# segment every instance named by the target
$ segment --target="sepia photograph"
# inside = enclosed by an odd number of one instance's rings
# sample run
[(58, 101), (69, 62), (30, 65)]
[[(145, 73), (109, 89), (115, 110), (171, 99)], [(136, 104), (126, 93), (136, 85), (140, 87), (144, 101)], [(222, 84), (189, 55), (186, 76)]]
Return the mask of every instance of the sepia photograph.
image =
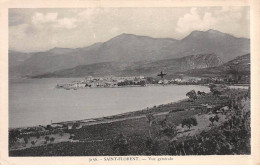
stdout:
[(9, 143), (9, 157), (28, 156), (154, 156), (166, 155), (170, 156), (195, 155), (251, 155), (250, 64), (250, 7), (219, 7), (183, 7), (159, 8), (9, 8), (8, 13), (9, 47), (8, 51), (9, 67)]
[(63, 1), (49, 0), (21, 0), (4, 0), (0, 5), (0, 132), (0, 165), (44, 165), (49, 164), (58, 165), (132, 165), (221, 164), (260, 164), (260, 134), (259, 130), (260, 90), (258, 78), (260, 74), (260, 46), (260, 21), (260, 4), (254, 0), (220, 0), (216, 1), (190, 0), (184, 2), (180, 0), (153, 1), (149, 0), (119, 2), (115, 0), (98, 1), (88, 0)]
[(227, 6), (202, 7), (140, 8), (129, 7), (125, 8), (8, 8), (8, 37), (9, 105), (8, 148), (10, 157), (51, 156), (157, 156), (163, 155), (172, 156), (197, 155), (251, 155), (250, 66), (250, 8), (245, 6), (241, 7)]

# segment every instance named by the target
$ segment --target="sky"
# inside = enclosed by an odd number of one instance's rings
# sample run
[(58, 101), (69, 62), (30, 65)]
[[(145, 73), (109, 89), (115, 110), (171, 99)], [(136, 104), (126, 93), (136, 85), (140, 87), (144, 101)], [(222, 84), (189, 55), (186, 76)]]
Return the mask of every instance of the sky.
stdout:
[(69, 8), (63, 9), (47, 8), (43, 9), (39, 8), (17, 8), (9, 9), (9, 49), (24, 52), (44, 51), (55, 47), (68, 48), (76, 48), (89, 46), (97, 42), (104, 42), (120, 34), (124, 33), (147, 36), (158, 38), (167, 38), (182, 39), (194, 30), (205, 31), (209, 29), (213, 29), (239, 37), (249, 38), (249, 7), (178, 7), (174, 8)]

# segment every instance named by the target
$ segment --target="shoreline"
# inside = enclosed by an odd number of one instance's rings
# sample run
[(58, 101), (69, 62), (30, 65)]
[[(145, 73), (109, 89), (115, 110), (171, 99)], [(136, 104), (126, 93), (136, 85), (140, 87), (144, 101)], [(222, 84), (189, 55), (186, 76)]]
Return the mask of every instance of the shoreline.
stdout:
[(84, 127), (86, 125), (93, 125), (105, 123), (109, 122), (110, 123), (114, 122), (119, 121), (130, 119), (134, 119), (139, 117), (143, 117), (143, 115), (141, 114), (137, 114), (139, 113), (155, 107), (159, 107), (166, 106), (171, 104), (175, 104), (185, 102), (190, 99), (189, 98), (185, 98), (185, 99), (178, 100), (173, 102), (168, 102), (170, 103), (156, 105), (142, 109), (134, 111), (129, 111), (114, 115), (110, 115), (102, 117), (91, 118), (76, 120), (69, 120), (65, 121), (55, 122), (51, 124), (41, 124), (32, 126), (28, 126), (16, 127), (9, 128), (9, 132), (10, 130), (23, 129), (38, 128), (38, 127), (50, 125), (64, 125), (74, 123), (84, 123)]
[[(151, 109), (155, 107), (166, 106), (170, 104), (175, 104), (184, 102), (188, 100), (190, 98), (185, 98), (180, 100), (179, 100), (163, 104), (156, 105), (149, 107), (133, 111), (124, 112), (119, 114), (105, 116), (103, 117), (85, 118), (86, 119), (71, 120), (56, 122), (55, 122), (51, 124), (42, 124), (30, 126), (15, 127), (9, 128), (9, 130), (24, 129), (37, 128), (42, 126), (53, 125), (66, 125), (74, 123), (84, 123), (83, 126), (86, 125), (90, 125), (101, 124), (104, 122), (110, 121), (111, 122), (115, 122), (119, 119), (128, 119), (128, 117), (137, 117), (141, 115), (137, 113)], [(150, 84), (146, 86), (141, 86), (143, 87), (156, 86), (161, 86), (166, 87), (172, 85), (174, 85), (181, 86), (177, 84), (159, 85), (161, 84)], [(246, 86), (250, 87), (250, 84), (246, 84), (244, 85), (228, 85), (229, 87), (232, 86), (236, 87), (237, 86)], [(193, 84), (195, 85), (188, 85), (191, 86), (204, 86), (208, 87), (208, 85), (203, 85), (201, 84), (197, 85)], [(124, 88), (129, 86), (123, 86), (121, 87), (113, 87), (116, 88)], [(246, 89), (244, 88), (233, 88), (236, 89)], [(111, 121), (111, 120), (115, 120), (116, 121)]]
[[(142, 144), (149, 136), (149, 124), (147, 121), (147, 114), (152, 114), (159, 127), (161, 122), (167, 119), (168, 122), (173, 123), (178, 131), (176, 138), (178, 141), (182, 141), (188, 136), (189, 138), (195, 135), (199, 135), (203, 131), (207, 131), (211, 129), (210, 124), (211, 124), (209, 118), (216, 114), (213, 114), (214, 108), (224, 109), (217, 112), (219, 120), (214, 126), (219, 126), (226, 121), (226, 114), (224, 111), (228, 112), (229, 108), (227, 104), (229, 101), (229, 97), (224, 95), (220, 97), (216, 97), (210, 92), (192, 101), (188, 98), (165, 104), (163, 104), (142, 110), (134, 111), (106, 117), (102, 117), (90, 119), (69, 121), (53, 123), (52, 129), (48, 129), (48, 126), (44, 129), (40, 126), (33, 129), (28, 128), (23, 130), (16, 130), (20, 132), (17, 136), (18, 139), (9, 148), (9, 152), (15, 155), (15, 153), (26, 153), (29, 157), (29, 151), (39, 151), (46, 150), (46, 152), (61, 149), (74, 148), (74, 146), (80, 147), (85, 144), (87, 148), (95, 146), (92, 152), (98, 152), (94, 149), (99, 148), (106, 150), (111, 149), (106, 145), (110, 146), (113, 145), (113, 138), (117, 137), (122, 133), (129, 138), (133, 137), (134, 142), (137, 135), (138, 139), (142, 139)], [(192, 117), (198, 121), (198, 125), (188, 130), (181, 125), (183, 120)], [(246, 89), (236, 89), (240, 95), (242, 95), (247, 93)], [(100, 143), (101, 147), (97, 147), (97, 142)], [(13, 136), (16, 131), (15, 129), (14, 132), (10, 132)]]

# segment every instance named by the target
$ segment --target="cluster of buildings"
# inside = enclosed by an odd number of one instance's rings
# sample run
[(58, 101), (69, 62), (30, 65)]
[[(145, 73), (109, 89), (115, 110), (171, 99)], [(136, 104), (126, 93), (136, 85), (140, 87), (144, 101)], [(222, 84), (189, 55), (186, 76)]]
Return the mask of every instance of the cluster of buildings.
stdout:
[[(169, 81), (166, 81), (166, 83), (181, 84), (207, 84), (211, 83), (222, 84), (227, 84), (232, 83), (237, 84), (241, 83), (242, 84), (246, 84), (250, 83), (250, 75), (239, 74), (235, 75), (233, 74), (228, 74), (228, 75), (209, 77), (198, 77), (182, 76), (178, 78), (173, 79)], [(163, 82), (165, 83), (165, 79)]]
[(112, 76), (104, 77), (95, 77), (89, 76), (84, 79), (85, 80), (70, 82), (72, 83), (61, 84), (57, 84), (57, 88), (73, 89), (82, 88), (87, 88), (106, 87), (115, 87), (127, 85), (138, 85), (144, 81), (145, 81), (145, 78), (143, 76), (133, 77), (116, 77)]
[(200, 84), (205, 84), (214, 83), (218, 84), (233, 83), (250, 83), (250, 75), (241, 75), (236, 76), (232, 75), (208, 77), (194, 77), (181, 75), (178, 77), (176, 77), (170, 80), (169, 79), (161, 78), (161, 79), (149, 77), (140, 76), (126, 77), (116, 77), (112, 76), (102, 77), (95, 77), (89, 76), (82, 80), (64, 84), (57, 84), (57, 88), (63, 88), (68, 90), (73, 89), (75, 90), (79, 88), (88, 88), (107, 87), (105, 88), (112, 87), (133, 86), (144, 86), (148, 84), (159, 84), (163, 85), (172, 84), (182, 85), (193, 84), (193, 85)]

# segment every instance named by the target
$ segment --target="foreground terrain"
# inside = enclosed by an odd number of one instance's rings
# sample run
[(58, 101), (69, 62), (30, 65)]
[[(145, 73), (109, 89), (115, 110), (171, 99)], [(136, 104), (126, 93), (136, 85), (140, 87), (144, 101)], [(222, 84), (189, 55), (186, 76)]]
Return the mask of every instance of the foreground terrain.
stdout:
[[(85, 121), (67, 122), (54, 124), (41, 129), (39, 127), (23, 129), (14, 129), (9, 131), (9, 156), (96, 156), (119, 155), (211, 155), (215, 154), (219, 155), (250, 154), (250, 97), (249, 90), (243, 89), (229, 89), (225, 87), (213, 86), (209, 94), (197, 94), (192, 92), (186, 95), (190, 98), (179, 102), (156, 106), (142, 110), (109, 117), (100, 118), (93, 121)], [(57, 126), (62, 125), (62, 127)]]

